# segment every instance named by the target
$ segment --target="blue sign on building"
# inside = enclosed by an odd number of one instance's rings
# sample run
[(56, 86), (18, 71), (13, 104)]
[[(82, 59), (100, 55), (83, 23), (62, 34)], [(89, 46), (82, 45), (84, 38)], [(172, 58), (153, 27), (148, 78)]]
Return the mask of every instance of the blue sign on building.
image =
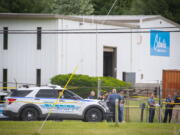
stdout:
[(151, 30), (150, 35), (150, 55), (153, 56), (170, 56), (170, 32), (166, 32), (154, 30)]

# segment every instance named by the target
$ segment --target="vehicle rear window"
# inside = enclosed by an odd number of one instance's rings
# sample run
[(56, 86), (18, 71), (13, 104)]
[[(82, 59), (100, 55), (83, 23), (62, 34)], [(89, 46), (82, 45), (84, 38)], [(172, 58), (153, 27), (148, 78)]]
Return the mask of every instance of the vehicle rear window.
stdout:
[(10, 96), (11, 97), (24, 97), (28, 95), (32, 90), (14, 90)]

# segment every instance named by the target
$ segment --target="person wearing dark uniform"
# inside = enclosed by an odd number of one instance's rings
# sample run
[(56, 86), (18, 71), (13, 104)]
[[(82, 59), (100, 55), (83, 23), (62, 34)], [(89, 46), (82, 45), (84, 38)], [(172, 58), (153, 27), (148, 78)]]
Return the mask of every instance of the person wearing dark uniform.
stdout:
[(172, 115), (172, 122), (176, 123), (179, 122), (180, 122), (180, 91), (177, 91), (175, 96), (174, 97), (174, 105)]
[(173, 104), (172, 105), (173, 100), (171, 95), (167, 95), (169, 96), (167, 97), (165, 103), (166, 101), (165, 109), (165, 113), (163, 122), (166, 123), (168, 118), (169, 115), (169, 121), (168, 121), (170, 124), (172, 116)]
[(95, 99), (96, 98), (95, 95), (95, 91), (91, 91), (89, 97), (88, 95), (87, 99)]
[[(115, 121), (115, 103), (116, 99), (118, 99), (120, 103), (121, 99), (121, 96), (120, 95), (116, 93), (116, 89), (113, 89), (112, 92), (113, 93), (109, 95), (107, 99), (107, 101), (109, 104), (110, 108), (109, 108), (112, 113), (113, 117), (112, 115), (113, 118), (114, 123)], [(119, 110), (119, 109), (118, 107), (118, 112)], [(119, 107), (119, 105), (117, 106)], [(118, 104), (119, 104), (119, 103), (118, 102)]]
[(150, 98), (148, 99), (149, 111), (149, 122), (152, 123), (153, 123), (155, 112), (155, 105), (154, 94), (151, 94)]

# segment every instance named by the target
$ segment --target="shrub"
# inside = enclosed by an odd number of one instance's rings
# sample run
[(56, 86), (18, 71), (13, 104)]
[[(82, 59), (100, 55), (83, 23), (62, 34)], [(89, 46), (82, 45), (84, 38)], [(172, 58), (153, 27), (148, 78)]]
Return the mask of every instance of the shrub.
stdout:
[[(87, 97), (89, 94), (91, 90), (97, 91), (98, 77), (91, 77), (87, 75), (83, 75), (77, 74), (75, 75), (74, 75), (72, 79), (69, 83), (67, 89), (75, 90), (74, 91), (74, 92), (83, 97)], [(111, 88), (116, 88), (117, 90), (130, 88), (132, 86), (129, 83), (125, 82), (124, 82), (115, 78), (109, 77), (99, 77), (99, 78), (101, 81), (101, 91), (105, 91), (113, 89)], [(64, 87), (68, 80), (71, 74), (64, 74), (60, 75), (57, 75), (51, 78), (51, 82), (52, 84), (61, 85), (59, 86)]]

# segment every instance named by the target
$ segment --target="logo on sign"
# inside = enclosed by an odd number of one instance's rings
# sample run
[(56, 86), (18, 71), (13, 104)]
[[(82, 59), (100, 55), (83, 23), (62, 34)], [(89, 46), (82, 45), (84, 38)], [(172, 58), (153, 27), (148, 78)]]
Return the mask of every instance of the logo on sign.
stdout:
[(151, 56), (170, 56), (170, 33), (168, 32), (159, 31), (155, 30), (151, 30), (150, 37), (151, 38), (150, 41), (150, 52)]

